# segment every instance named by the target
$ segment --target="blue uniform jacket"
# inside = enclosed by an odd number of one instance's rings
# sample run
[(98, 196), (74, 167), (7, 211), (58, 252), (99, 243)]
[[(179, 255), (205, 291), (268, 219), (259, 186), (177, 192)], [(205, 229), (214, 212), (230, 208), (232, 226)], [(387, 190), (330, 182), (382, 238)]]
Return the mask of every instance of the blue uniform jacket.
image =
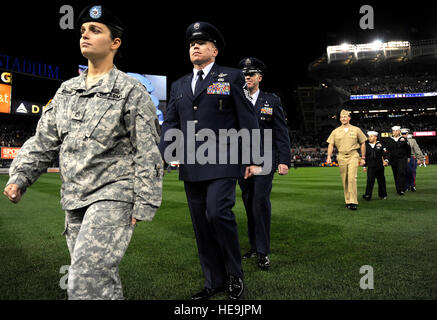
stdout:
[(255, 108), (259, 121), (259, 125), (261, 129), (261, 133), (262, 141), (264, 141), (264, 129), (272, 129), (272, 153), (273, 159), (272, 158), (273, 170), (276, 170), (278, 164), (284, 164), (290, 167), (291, 157), (290, 142), (288, 128), (281, 102), (279, 97), (273, 94), (264, 92), (260, 90), (259, 95), (255, 104)]
[[(166, 116), (162, 128), (161, 140), (159, 146), (160, 152), (164, 157), (164, 150), (172, 141), (164, 141), (165, 133), (172, 128), (182, 130), (184, 137), (184, 158), (179, 171), (179, 179), (186, 181), (202, 181), (220, 178), (231, 177), (239, 178), (243, 176), (245, 167), (240, 161), (236, 164), (230, 164), (230, 139), (227, 139), (227, 164), (219, 164), (219, 129), (234, 129), (238, 131), (243, 128), (251, 130), (259, 128), (255, 110), (247, 98), (244, 90), (245, 82), (241, 70), (227, 67), (220, 66), (215, 63), (202, 83), (201, 90), (194, 96), (192, 92), (191, 83), (193, 74), (191, 73), (179, 79), (172, 84)], [(193, 143), (191, 134), (187, 131), (187, 121), (195, 121), (195, 133), (202, 129), (210, 129), (215, 133), (217, 140), (212, 142), (216, 148), (216, 164), (209, 163), (203, 164), (198, 163), (197, 158), (194, 164), (187, 164), (187, 155), (193, 157), (193, 152), (187, 151), (187, 144), (188, 140)], [(206, 141), (195, 141), (195, 151)]]

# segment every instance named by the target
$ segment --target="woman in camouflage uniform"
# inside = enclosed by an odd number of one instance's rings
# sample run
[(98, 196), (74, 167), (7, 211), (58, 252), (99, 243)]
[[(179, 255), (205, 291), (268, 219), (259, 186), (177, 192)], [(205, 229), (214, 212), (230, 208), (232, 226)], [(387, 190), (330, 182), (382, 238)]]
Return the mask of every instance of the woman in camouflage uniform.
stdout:
[(25, 143), (10, 168), (10, 178), (3, 193), (13, 202), (18, 203), (26, 189), (35, 182), (59, 154), (61, 185), (61, 204), (66, 213), (65, 233), (71, 258), (68, 279), (68, 299), (122, 299), (123, 295), (118, 270), (118, 266), (129, 244), (136, 222), (142, 220), (151, 221), (161, 203), (162, 181), (162, 161), (157, 146), (159, 139), (159, 127), (154, 104), (142, 84), (119, 70), (113, 64), (114, 58), (121, 44), (122, 24), (107, 8), (100, 6), (89, 6), (83, 10), (77, 21), (81, 31), (80, 47), (82, 55), (88, 59), (88, 69), (82, 74), (63, 83), (44, 112), (38, 124), (36, 134)]

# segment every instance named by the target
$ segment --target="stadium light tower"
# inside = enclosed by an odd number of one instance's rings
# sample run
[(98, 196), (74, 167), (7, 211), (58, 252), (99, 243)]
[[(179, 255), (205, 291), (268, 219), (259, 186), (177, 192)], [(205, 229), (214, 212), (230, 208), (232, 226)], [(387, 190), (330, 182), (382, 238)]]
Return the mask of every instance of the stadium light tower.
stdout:
[(353, 56), (356, 60), (377, 58), (379, 54), (383, 54), (386, 58), (407, 57), (410, 55), (410, 43), (407, 41), (397, 41), (383, 42), (380, 38), (370, 43), (358, 44), (355, 45), (347, 43), (342, 43), (341, 45), (331, 46), (327, 47), (328, 64), (334, 61), (345, 61)]
[(340, 46), (341, 50), (346, 51), (348, 51), (349, 50), (350, 44), (346, 43), (344, 43)]
[(374, 50), (378, 50), (378, 49), (382, 48), (383, 42), (381, 40), (377, 39), (378, 40), (373, 41), (371, 45), (372, 46)]

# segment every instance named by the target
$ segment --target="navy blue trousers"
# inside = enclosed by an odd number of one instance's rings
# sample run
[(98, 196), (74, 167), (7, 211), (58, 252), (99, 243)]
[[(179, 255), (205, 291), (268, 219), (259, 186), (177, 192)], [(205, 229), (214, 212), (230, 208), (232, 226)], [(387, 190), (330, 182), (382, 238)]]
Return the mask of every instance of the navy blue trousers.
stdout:
[(412, 156), (410, 158), (410, 162), (408, 163), (406, 175), (406, 188), (415, 187), (416, 185), (415, 179), (416, 179), (417, 160)]
[(238, 182), (242, 191), (242, 198), (246, 210), (248, 226), (248, 236), (251, 248), (253, 250), (259, 253), (266, 255), (270, 253), (270, 237), (271, 215), (271, 208), (270, 195), (272, 188), (272, 182), (275, 172), (273, 169), (270, 174), (266, 175), (253, 176), (247, 179), (238, 179)]
[(196, 182), (184, 182), (187, 199), (197, 243), (199, 257), (202, 269), (205, 279), (205, 287), (210, 288), (216, 288), (223, 287), (226, 282), (228, 274), (238, 277), (243, 278), (243, 274), (240, 249), (237, 226), (234, 213), (232, 211), (235, 201), (236, 178), (222, 178), (220, 179)]
[(382, 166), (378, 167), (368, 167), (367, 170), (367, 179), (366, 190), (365, 194), (370, 197), (372, 196), (373, 189), (376, 178), (378, 185), (378, 196), (381, 197), (385, 197), (387, 196), (386, 185), (386, 181), (384, 173), (384, 168), (385, 167)]
[(406, 190), (405, 185), (406, 187), (406, 177), (407, 167), (408, 161), (407, 163), (407, 158), (401, 158), (399, 159), (395, 159), (391, 160), (391, 165), (395, 182), (397, 192), (399, 193)]

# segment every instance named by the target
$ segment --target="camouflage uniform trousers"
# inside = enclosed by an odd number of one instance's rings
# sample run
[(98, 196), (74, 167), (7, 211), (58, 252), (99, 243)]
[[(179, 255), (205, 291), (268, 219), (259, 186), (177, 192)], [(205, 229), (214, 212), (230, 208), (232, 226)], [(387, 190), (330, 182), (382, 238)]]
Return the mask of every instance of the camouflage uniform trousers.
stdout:
[(65, 234), (70, 255), (71, 263), (69, 270), (67, 291), (69, 300), (118, 300), (123, 299), (123, 295), (118, 266), (130, 242), (134, 228), (131, 222), (133, 204), (124, 202), (112, 201), (98, 201), (87, 207), (75, 210), (66, 210)]

